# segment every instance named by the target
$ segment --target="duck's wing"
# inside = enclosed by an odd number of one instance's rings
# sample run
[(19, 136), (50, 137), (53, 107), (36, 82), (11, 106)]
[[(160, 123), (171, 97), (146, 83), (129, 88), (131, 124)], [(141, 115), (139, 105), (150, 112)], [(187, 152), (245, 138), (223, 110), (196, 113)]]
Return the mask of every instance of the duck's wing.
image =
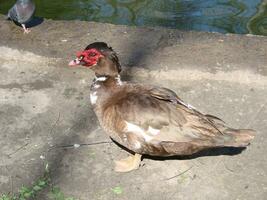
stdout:
[(109, 111), (117, 114), (113, 119), (120, 119), (125, 124), (121, 125), (119, 131), (122, 135), (130, 132), (148, 142), (154, 141), (175, 142), (189, 142), (196, 139), (207, 140), (217, 135), (221, 135), (222, 134), (220, 130), (224, 126), (214, 121), (218, 119), (218, 118), (211, 116), (207, 116), (202, 114), (186, 104), (171, 90), (163, 88), (149, 88), (151, 89), (132, 91), (122, 95), (116, 95), (116, 101), (112, 100), (110, 102), (115, 102), (111, 105), (109, 102)]
[(232, 146), (236, 147), (248, 145), (254, 134), (253, 130), (237, 130), (229, 128), (224, 125), (223, 121), (216, 117), (211, 115), (205, 115), (198, 111), (193, 107), (186, 104), (171, 90), (163, 88), (146, 88), (142, 90), (123, 92), (114, 96), (104, 107), (104, 113), (103, 117), (106, 122), (104, 126), (108, 129), (114, 129), (121, 141), (130, 149), (140, 153), (146, 153), (152, 155), (179, 155), (191, 154), (205, 148), (227, 146)]
[(209, 114), (203, 114), (197, 110), (196, 109), (196, 108), (191, 105), (186, 103), (180, 98), (179, 98), (175, 92), (167, 88), (158, 87), (154, 87), (149, 90), (149, 92), (151, 96), (156, 98), (167, 102), (171, 102), (176, 105), (177, 112), (179, 112), (179, 109), (181, 109), (187, 113), (189, 113), (188, 116), (192, 115), (203, 123), (203, 125), (207, 126), (207, 125), (212, 127), (215, 129), (215, 133), (221, 133), (222, 135), (222, 130), (221, 132), (220, 127), (224, 126), (225, 122), (221, 119), (213, 115)]

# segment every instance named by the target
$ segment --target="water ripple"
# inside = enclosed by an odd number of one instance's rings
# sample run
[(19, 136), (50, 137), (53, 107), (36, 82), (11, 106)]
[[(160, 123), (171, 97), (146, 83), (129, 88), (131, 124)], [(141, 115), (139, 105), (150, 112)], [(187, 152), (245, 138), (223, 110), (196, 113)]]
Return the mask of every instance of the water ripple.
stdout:
[[(249, 33), (263, 35), (267, 35), (267, 0), (178, 0), (157, 0), (153, 1), (149, 0), (56, 0), (58, 1), (50, 0), (43, 1), (41, 0), (35, 0), (37, 7), (37, 15), (47, 18), (62, 20), (71, 20), (75, 19), (91, 21), (105, 22), (117, 24), (121, 24), (143, 26), (160, 26), (188, 30), (211, 31), (226, 33), (238, 33), (242, 34)], [(13, 1), (0, 0), (0, 13), (6, 14)]]

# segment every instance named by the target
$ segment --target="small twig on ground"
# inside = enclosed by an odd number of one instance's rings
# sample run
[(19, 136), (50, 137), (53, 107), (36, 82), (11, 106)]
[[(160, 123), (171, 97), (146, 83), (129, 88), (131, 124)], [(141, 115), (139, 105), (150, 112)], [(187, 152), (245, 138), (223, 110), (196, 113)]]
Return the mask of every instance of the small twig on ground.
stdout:
[(54, 124), (52, 126), (50, 130), (49, 134), (50, 136), (52, 132), (55, 127), (59, 121), (60, 119), (60, 111), (58, 114), (58, 117)]
[(17, 149), (13, 152), (7, 155), (9, 157), (10, 157), (15, 154), (22, 149), (28, 145), (30, 143), (27, 143)]
[(11, 174), (11, 189), (12, 195), (14, 193), (14, 189), (12, 188), (14, 188), (13, 181), (13, 176)]
[[(13, 188), (13, 178), (12, 174), (9, 176), (11, 189), (11, 193), (12, 195), (14, 191)], [(8, 166), (5, 166), (6, 171), (9, 172), (10, 170), (9, 171)]]
[(231, 169), (223, 162), (224, 167), (229, 171), (233, 173), (235, 172), (235, 171)]
[(163, 179), (163, 181), (168, 181), (172, 179), (176, 178), (184, 174), (193, 168), (193, 166), (192, 166), (186, 170), (182, 172), (177, 175), (173, 176), (172, 177)]
[[(191, 167), (184, 171), (174, 176), (168, 178), (164, 178), (164, 179), (159, 178), (157, 181), (168, 181), (178, 177), (184, 174), (193, 168), (195, 166), (191, 166)], [(153, 181), (144, 181), (131, 183), (128, 185), (126, 186), (132, 187), (134, 185), (149, 184), (153, 184), (155, 183), (154, 179)]]
[(53, 147), (48, 150), (50, 150), (56, 148), (78, 148), (82, 146), (90, 146), (104, 144), (109, 144), (113, 142), (109, 141), (103, 141), (101, 142), (88, 143), (76, 144), (62, 145)]

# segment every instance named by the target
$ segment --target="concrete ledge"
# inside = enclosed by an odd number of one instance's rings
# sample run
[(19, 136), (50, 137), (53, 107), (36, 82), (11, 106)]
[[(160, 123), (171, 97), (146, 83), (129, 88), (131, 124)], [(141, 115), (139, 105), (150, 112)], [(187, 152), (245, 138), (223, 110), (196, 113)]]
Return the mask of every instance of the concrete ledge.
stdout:
[[(266, 101), (267, 97), (267, 37), (197, 32), (186, 32), (172, 29), (152, 28), (141, 28), (75, 21), (56, 21), (46, 20), (40, 25), (33, 28), (30, 34), (24, 36), (20, 28), (0, 17), (0, 128), (0, 193), (16, 192), (22, 185), (29, 185), (44, 173), (44, 164), (49, 163), (53, 183), (59, 186), (67, 196), (73, 196), (80, 200), (97, 199), (189, 199), (264, 199), (267, 194), (267, 158), (265, 154), (267, 119)], [(93, 75), (89, 70), (81, 68), (68, 68), (67, 63), (77, 52), (93, 41), (105, 41), (117, 51), (124, 67), (123, 76), (125, 80), (138, 81), (168, 87), (176, 91), (179, 96), (205, 113), (210, 113), (221, 117), (230, 125), (237, 128), (253, 128), (257, 130), (257, 136), (249, 148), (240, 154), (230, 149), (208, 152), (197, 157), (164, 160), (144, 159), (145, 166), (134, 172), (125, 174), (118, 174), (112, 171), (112, 160), (125, 157), (127, 153), (114, 144), (109, 144), (63, 149), (54, 146), (79, 143), (89, 143), (110, 140), (100, 128), (89, 102), (89, 88)], [(120, 186), (123, 191), (119, 196), (111, 191), (115, 186)], [(48, 199), (45, 191), (40, 193), (38, 199)], [(172, 179), (168, 179), (190, 168), (187, 173)]]

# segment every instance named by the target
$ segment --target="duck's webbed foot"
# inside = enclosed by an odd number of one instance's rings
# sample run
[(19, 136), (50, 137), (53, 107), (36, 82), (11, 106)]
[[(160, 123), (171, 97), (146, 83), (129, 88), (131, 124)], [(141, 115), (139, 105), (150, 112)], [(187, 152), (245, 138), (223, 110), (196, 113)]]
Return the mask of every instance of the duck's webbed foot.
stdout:
[(28, 28), (26, 28), (25, 24), (22, 24), (22, 27), (24, 31), (24, 34), (26, 34), (30, 33), (30, 29)]
[(133, 170), (138, 169), (141, 161), (141, 156), (143, 155), (137, 154), (133, 155), (135, 156), (130, 156), (124, 159), (117, 161), (115, 161), (115, 171), (118, 172), (128, 172)]

